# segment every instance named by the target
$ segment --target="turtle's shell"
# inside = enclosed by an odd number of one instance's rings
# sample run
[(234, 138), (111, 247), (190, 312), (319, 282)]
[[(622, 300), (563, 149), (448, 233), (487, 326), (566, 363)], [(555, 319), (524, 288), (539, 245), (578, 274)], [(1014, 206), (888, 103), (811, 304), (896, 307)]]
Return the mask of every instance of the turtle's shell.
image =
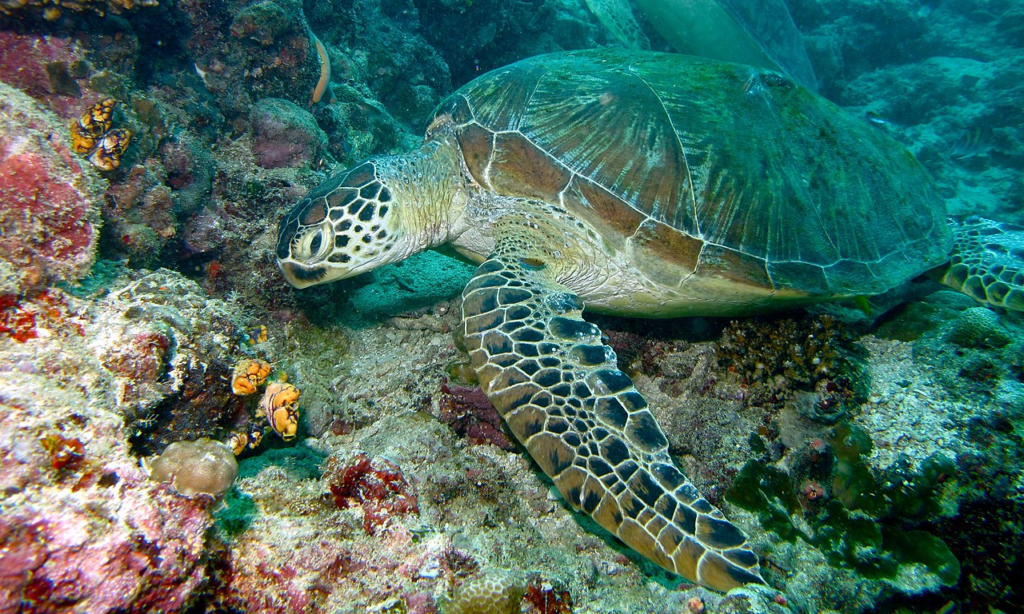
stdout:
[(789, 295), (818, 297), (880, 293), (946, 260), (952, 241), (942, 202), (929, 177), (911, 153), (880, 131), (775, 72), (681, 55), (601, 50), (534, 57), (486, 74), (457, 91), (439, 107), (432, 125), (453, 125), (470, 175), (485, 190), (557, 203), (597, 229), (609, 248), (627, 255), (653, 281), (676, 288), (694, 272)]

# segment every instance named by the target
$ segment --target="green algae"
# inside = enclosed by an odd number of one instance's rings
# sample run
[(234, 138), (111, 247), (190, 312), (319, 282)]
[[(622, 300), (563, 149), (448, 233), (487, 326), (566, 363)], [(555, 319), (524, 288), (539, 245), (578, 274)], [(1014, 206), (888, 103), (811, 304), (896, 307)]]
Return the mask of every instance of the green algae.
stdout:
[(849, 510), (872, 506), (872, 499), (875, 495), (875, 482), (874, 477), (863, 458), (870, 454), (873, 447), (869, 435), (862, 429), (849, 423), (843, 423), (832, 429), (830, 440), (836, 460), (832, 483), (833, 496), (842, 502)]
[(475, 266), (433, 251), (426, 251), (372, 273), (370, 283), (354, 284), (348, 293), (348, 307), (345, 318), (347, 324), (357, 326), (378, 321), (401, 314), (418, 311), (459, 295), (472, 276)]
[(87, 298), (100, 293), (112, 287), (118, 279), (127, 269), (125, 261), (116, 261), (99, 258), (93, 264), (87, 276), (75, 283), (59, 282), (57, 286), (77, 298)]
[(239, 490), (237, 486), (233, 486), (225, 495), (221, 506), (212, 514), (215, 525), (222, 534), (228, 537), (235, 537), (245, 532), (253, 524), (258, 512), (255, 502), (251, 496)]
[(900, 564), (917, 563), (924, 565), (930, 572), (936, 575), (943, 584), (951, 586), (957, 582), (961, 569), (959, 562), (943, 540), (925, 531), (917, 530), (904, 531), (896, 527), (885, 527), (883, 534), (886, 548), (890, 550)]
[[(820, 507), (801, 504), (801, 494), (793, 477), (781, 469), (757, 460), (747, 461), (724, 496), (729, 502), (756, 514), (764, 530), (775, 533), (782, 540), (793, 542), (798, 538), (820, 550), (833, 567), (854, 569), (868, 579), (894, 579), (910, 565), (921, 564), (943, 584), (953, 585), (959, 577), (961, 566), (944, 541), (928, 532), (910, 528), (915, 523), (925, 522), (936, 517), (941, 510), (943, 484), (956, 470), (955, 462), (938, 452), (925, 459), (915, 472), (908, 458), (901, 458), (877, 477), (865, 461), (873, 448), (869, 434), (851, 423), (841, 423), (832, 430), (829, 440), (834, 456), (831, 475), (832, 499)], [(801, 514), (813, 530), (809, 533), (799, 527), (793, 520)]]
[(296, 481), (314, 479), (319, 479), (321, 475), (320, 467), (327, 455), (303, 445), (294, 446), (267, 450), (259, 455), (239, 460), (239, 466), (238, 479), (254, 477), (268, 467), (280, 467), (289, 478)]
[(877, 478), (867, 464), (866, 459), (873, 449), (868, 433), (854, 425), (845, 422), (833, 429), (830, 439), (836, 459), (835, 470), (832, 479), (833, 496), (839, 500), (849, 509), (859, 509), (880, 517), (919, 519), (940, 512), (940, 484), (956, 471), (955, 462), (938, 452), (923, 460), (918, 470), (914, 471), (908, 458), (900, 457)]
[[(256, 477), (259, 473), (270, 467), (280, 468), (288, 480), (298, 481), (303, 480), (319, 479), (321, 475), (321, 466), (327, 455), (305, 446), (299, 445), (291, 447), (267, 450), (256, 456), (240, 459), (237, 480)], [(222, 504), (212, 515), (216, 526), (221, 533), (228, 537), (236, 537), (249, 529), (259, 512), (254, 499), (248, 494), (242, 491), (237, 482), (225, 493)]]
[(801, 507), (792, 479), (786, 472), (756, 460), (750, 460), (740, 471), (735, 478), (732, 486), (726, 493), (726, 500), (746, 510), (756, 512), (763, 527), (767, 530), (774, 532), (787, 541), (795, 541), (798, 536), (806, 541), (810, 538), (794, 526), (790, 516), (799, 512)]
[(460, 259), (450, 257), (432, 250), (428, 250), (411, 256), (404, 260), (358, 276), (304, 292), (302, 309), (310, 320), (320, 329), (340, 326), (352, 329), (365, 329), (393, 317), (409, 314), (421, 315), (432, 307), (459, 296), (477, 267)]
[(826, 506), (826, 510), (815, 529), (815, 536), (811, 543), (822, 551), (832, 566), (855, 569), (866, 578), (895, 579), (904, 565), (921, 564), (937, 577), (943, 585), (954, 585), (959, 578), (960, 564), (943, 540), (923, 530), (905, 530), (899, 526), (879, 523), (876, 519), (859, 512), (851, 512), (845, 509), (839, 501), (833, 500)]
[(815, 527), (814, 538), (809, 542), (823, 552), (829, 563), (835, 567), (854, 568), (867, 578), (894, 578), (898, 571), (898, 563), (884, 548), (882, 531), (875, 519), (861, 513), (851, 512), (838, 500), (834, 499), (827, 504)]

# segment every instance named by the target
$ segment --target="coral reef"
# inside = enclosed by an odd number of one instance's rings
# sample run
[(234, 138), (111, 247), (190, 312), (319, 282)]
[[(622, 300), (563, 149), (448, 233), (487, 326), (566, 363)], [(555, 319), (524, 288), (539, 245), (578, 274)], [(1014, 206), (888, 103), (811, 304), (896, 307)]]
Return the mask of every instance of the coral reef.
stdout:
[(144, 455), (156, 454), (171, 442), (213, 436), (220, 439), (245, 414), (241, 400), (232, 395), (229, 382), (241, 319), (226, 303), (211, 300), (197, 284), (169, 271), (159, 271), (140, 278), (110, 293), (106, 303), (114, 315), (107, 323), (108, 331), (120, 343), (102, 344), (96, 348), (99, 359), (112, 376), (112, 385), (116, 394), (114, 408), (125, 416), (135, 452)]
[[(718, 595), (665, 576), (569, 511), (540, 479), (465, 370), (451, 331), (459, 329), (459, 293), (474, 267), (431, 251), (359, 279), (298, 293), (285, 288), (273, 262), (274, 220), (338, 165), (416, 145), (436, 101), (481, 72), (539, 52), (614, 44), (581, 2), (563, 0), (326, 0), (0, 2), (0, 401), (9, 429), (0, 430), (0, 611), (163, 612), (195, 611), (431, 613), (482, 604), (472, 587), (516, 587), (502, 607), (542, 613), (736, 611), (933, 611), (948, 601), (964, 611), (1020, 610), (1020, 481), (1024, 396), (1021, 321), (920, 281), (892, 296), (871, 300), (870, 314), (849, 306), (731, 322), (705, 319), (639, 324), (601, 317), (600, 325), (667, 433), (671, 452), (702, 491), (752, 536), (775, 588)], [(880, 3), (870, 0), (788, 0), (825, 94), (909, 146), (935, 177), (951, 212), (1024, 222), (1021, 9), (1004, 0)], [(216, 505), (147, 478), (138, 460), (203, 437), (228, 442), (239, 472)], [(107, 98), (120, 101), (102, 130), (84, 131), (86, 156), (111, 129), (131, 130), (131, 145), (101, 174), (74, 150), (70, 132), (87, 109)], [(649, 24), (640, 23), (655, 50), (666, 45)]]
[[(19, 425), (0, 434), (0, 486), (5, 494), (0, 505), (0, 583), (0, 603), (6, 612), (19, 607), (48, 612), (55, 604), (85, 612), (182, 611), (196, 601), (209, 576), (206, 564), (206, 534), (212, 523), (204, 501), (190, 501), (149, 480), (131, 451), (123, 415), (117, 410), (121, 386), (151, 377), (160, 349), (117, 322), (123, 317), (123, 304), (83, 301), (53, 289), (21, 303), (35, 314), (31, 336), (22, 341), (0, 338), (0, 400), (5, 416)], [(105, 348), (138, 347), (142, 342), (149, 353), (122, 360), (118, 374), (108, 369)], [(161, 281), (171, 283), (175, 276), (165, 275)]]
[(79, 163), (63, 140), (51, 136), (67, 134), (63, 122), (23, 93), (0, 82), (0, 230), (0, 295), (10, 296), (29, 291), (37, 292), (48, 285), (60, 281), (74, 281), (86, 275), (93, 263), (99, 238), (100, 219), (99, 212), (104, 184), (90, 168)]

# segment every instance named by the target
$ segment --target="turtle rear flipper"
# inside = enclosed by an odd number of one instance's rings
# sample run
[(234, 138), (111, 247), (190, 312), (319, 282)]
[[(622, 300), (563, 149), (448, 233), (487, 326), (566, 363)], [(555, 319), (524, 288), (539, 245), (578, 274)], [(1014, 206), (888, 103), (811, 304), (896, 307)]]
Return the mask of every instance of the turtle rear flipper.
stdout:
[(570, 504), (584, 512), (631, 547), (664, 568), (722, 592), (746, 583), (763, 583), (758, 571), (758, 557), (749, 549), (745, 535), (704, 499), (671, 460), (665, 437), (643, 398), (626, 375), (617, 369), (614, 350), (602, 343), (600, 329), (582, 319), (583, 302), (571, 290), (553, 281), (545, 262), (499, 251), (481, 265), (464, 292), (463, 312), (466, 344), (483, 389), (516, 436)]
[(1024, 227), (975, 217), (961, 221), (949, 220), (954, 232), (954, 246), (951, 254), (949, 267), (942, 276), (942, 282), (981, 302), (1015, 311), (1024, 311)]

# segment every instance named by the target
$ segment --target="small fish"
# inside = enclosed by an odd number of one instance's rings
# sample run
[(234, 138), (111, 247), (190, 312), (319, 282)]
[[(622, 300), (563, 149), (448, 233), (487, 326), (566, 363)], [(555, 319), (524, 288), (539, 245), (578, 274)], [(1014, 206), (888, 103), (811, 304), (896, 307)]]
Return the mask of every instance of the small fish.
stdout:
[(874, 111), (868, 111), (866, 114), (866, 119), (871, 123), (877, 126), (884, 127), (888, 127), (890, 124), (889, 120), (888, 120), (883, 117), (878, 113)]
[(993, 134), (991, 129), (986, 127), (977, 127), (967, 130), (954, 142), (950, 149), (950, 158), (956, 160), (963, 160), (982, 155), (987, 153), (992, 147)]

